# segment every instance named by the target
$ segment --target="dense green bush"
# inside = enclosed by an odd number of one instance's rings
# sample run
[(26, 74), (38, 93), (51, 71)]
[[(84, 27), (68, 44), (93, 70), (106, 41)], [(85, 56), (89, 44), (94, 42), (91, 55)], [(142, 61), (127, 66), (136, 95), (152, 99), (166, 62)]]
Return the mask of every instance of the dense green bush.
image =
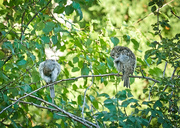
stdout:
[[(180, 127), (180, 101), (180, 35), (178, 27), (180, 26), (180, 18), (178, 12), (180, 12), (178, 0), (165, 1), (163, 0), (153, 0), (148, 3), (146, 0), (135, 1), (127, 0), (105, 0), (101, 1), (89, 0), (76, 0), (72, 1), (62, 0), (21, 0), (17, 1), (13, 0), (0, 1), (0, 47), (0, 127), (78, 127), (109, 127), (113, 128), (120, 127), (139, 127), (137, 128), (146, 127), (173, 127), (175, 128)], [(135, 53), (137, 60), (137, 67), (134, 76), (130, 76), (131, 88), (127, 89), (123, 87), (121, 79), (114, 67), (113, 58), (109, 56), (111, 49), (117, 45), (121, 45), (129, 47)], [(48, 88), (40, 77), (38, 70), (39, 64), (47, 58), (50, 54), (47, 49), (51, 49), (57, 60), (61, 64), (62, 70), (55, 85), (55, 104), (52, 104)]]

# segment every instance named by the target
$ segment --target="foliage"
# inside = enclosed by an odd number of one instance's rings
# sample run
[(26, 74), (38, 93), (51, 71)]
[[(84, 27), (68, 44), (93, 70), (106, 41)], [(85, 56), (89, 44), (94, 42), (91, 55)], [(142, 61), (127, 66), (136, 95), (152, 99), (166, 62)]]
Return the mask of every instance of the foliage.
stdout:
[[(28, 0), (30, 1), (22, 0), (17, 1), (13, 0), (0, 1), (0, 12), (1, 16), (0, 21), (0, 111), (0, 127), (70, 127), (96, 127), (143, 127), (180, 127), (180, 109), (179, 105), (180, 91), (180, 57), (180, 33), (178, 33), (179, 19), (179, 4), (177, 0), (168, 1), (160, 0), (152, 0), (148, 4), (146, 0), (135, 1), (127, 0), (122, 1), (112, 0), (97, 1), (95, 0), (76, 0), (72, 1), (62, 0)], [(123, 88), (121, 79), (115, 74), (110, 73), (117, 73), (113, 64), (113, 60), (109, 55), (112, 48), (117, 45), (123, 45), (129, 47), (135, 53), (137, 60), (137, 64), (135, 76), (131, 76), (131, 89), (127, 89)], [(61, 64), (62, 70), (55, 87), (55, 105), (51, 105), (51, 100), (49, 92), (49, 88), (45, 88), (43, 81), (40, 77), (38, 71), (39, 64), (47, 58), (50, 53), (46, 53), (47, 48), (62, 52), (57, 61)]]

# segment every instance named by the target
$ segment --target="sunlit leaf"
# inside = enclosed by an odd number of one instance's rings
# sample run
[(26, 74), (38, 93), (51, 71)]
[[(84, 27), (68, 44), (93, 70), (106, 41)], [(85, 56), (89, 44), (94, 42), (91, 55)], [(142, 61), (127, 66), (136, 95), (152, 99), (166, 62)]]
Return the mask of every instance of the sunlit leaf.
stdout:
[(25, 65), (27, 61), (23, 59), (19, 61), (18, 60), (17, 65), (21, 65), (19, 66), (24, 65)]
[(119, 43), (119, 39), (116, 37), (112, 37), (110, 38), (112, 42), (114, 45), (115, 46)]

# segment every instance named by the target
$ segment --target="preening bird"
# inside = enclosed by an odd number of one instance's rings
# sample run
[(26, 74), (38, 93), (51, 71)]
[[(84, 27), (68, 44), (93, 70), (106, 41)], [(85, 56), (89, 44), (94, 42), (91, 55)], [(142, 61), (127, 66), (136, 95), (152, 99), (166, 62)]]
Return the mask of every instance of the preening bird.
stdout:
[(124, 82), (124, 87), (130, 88), (130, 84), (129, 77), (130, 73), (132, 76), (136, 66), (136, 59), (134, 54), (129, 48), (121, 46), (115, 46), (112, 50), (110, 54), (113, 59), (114, 57), (114, 65), (116, 68), (119, 74), (121, 71), (123, 75), (122, 79)]
[[(54, 60), (50, 59), (47, 59), (47, 60), (40, 63), (39, 68), (39, 72), (41, 76), (45, 81), (48, 85), (49, 84), (56, 81), (57, 78), (61, 70), (60, 64)], [(50, 88), (50, 96), (52, 99), (52, 103), (54, 103), (55, 92), (54, 91), (54, 85), (51, 85)]]

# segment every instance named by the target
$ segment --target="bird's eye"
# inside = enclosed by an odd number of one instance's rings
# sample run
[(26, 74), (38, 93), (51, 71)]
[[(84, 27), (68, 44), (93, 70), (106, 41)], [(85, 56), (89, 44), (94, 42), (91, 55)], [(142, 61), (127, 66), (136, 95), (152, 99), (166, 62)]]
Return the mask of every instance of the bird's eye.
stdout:
[(120, 61), (119, 60), (115, 60), (115, 63), (120, 63)]

